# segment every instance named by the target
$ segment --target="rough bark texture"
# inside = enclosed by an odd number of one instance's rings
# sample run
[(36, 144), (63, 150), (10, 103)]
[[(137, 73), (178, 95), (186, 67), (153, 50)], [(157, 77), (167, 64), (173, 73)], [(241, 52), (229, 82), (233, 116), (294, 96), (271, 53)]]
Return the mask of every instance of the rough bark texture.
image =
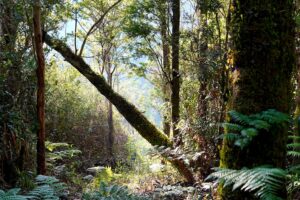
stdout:
[(171, 41), (172, 49), (172, 72), (171, 91), (171, 95), (172, 117), (172, 125), (173, 135), (175, 136), (179, 134), (179, 130), (177, 129), (177, 125), (179, 121), (180, 105), (180, 98), (179, 94), (180, 90), (180, 83), (179, 62), (179, 49), (180, 27), (180, 0), (173, 0), (172, 3), (172, 43)]
[[(165, 146), (171, 147), (172, 143), (164, 133), (159, 130), (150, 122), (147, 119), (142, 113), (138, 111), (136, 107), (130, 103), (124, 98), (112, 90), (112, 89), (106, 82), (104, 78), (100, 75), (96, 74), (84, 60), (79, 56), (74, 54), (68, 46), (60, 40), (51, 38), (48, 34), (44, 32), (44, 41), (52, 48), (59, 52), (65, 59), (68, 62), (74, 67), (92, 83), (96, 87), (98, 91), (106, 97), (117, 109), (134, 128), (152, 145)], [(183, 160), (173, 160), (171, 162), (176, 169), (185, 177), (187, 181), (191, 183), (196, 182), (191, 171), (184, 162)]]
[[(165, 0), (161, 0), (160, 3), (160, 32), (162, 41), (163, 59), (163, 71), (164, 71), (162, 84), (164, 85), (162, 87), (164, 98), (165, 103), (170, 103), (170, 80), (169, 82), (170, 76), (170, 48), (168, 38), (169, 38), (168, 29), (168, 10), (167, 1)], [(170, 121), (168, 118), (169, 113), (165, 113), (163, 117), (163, 125), (164, 133), (170, 136), (170, 132), (171, 128)]]
[(46, 174), (45, 149), (45, 61), (43, 47), (43, 41), (41, 27), (41, 20), (40, 18), (41, 14), (41, 10), (40, 1), (36, 0), (33, 9), (33, 13), (34, 35), (34, 39), (36, 55), (37, 63), (37, 83), (38, 87), (37, 96), (37, 116), (39, 125), (37, 135), (37, 174)]
[[(289, 113), (290, 109), (291, 89), (291, 75), (295, 60), (294, 55), (294, 32), (293, 9), (293, 2), (284, 0), (277, 1), (269, 0), (234, 0), (231, 24), (232, 28), (233, 56), (233, 70), (232, 79), (233, 95), (229, 106), (229, 110), (235, 110), (244, 114), (248, 114), (257, 113), (267, 109), (273, 108), (285, 113)], [(239, 169), (245, 167), (251, 168), (260, 165), (269, 164), (275, 167), (284, 167), (286, 151), (287, 130), (282, 129), (271, 130), (273, 134), (264, 133), (260, 133), (247, 148), (242, 151), (229, 142), (225, 140), (221, 151), (221, 167), (235, 169)], [(221, 199), (256, 199), (244, 193), (236, 193), (227, 188), (220, 190)], [(282, 197), (285, 198), (285, 192), (283, 187)]]

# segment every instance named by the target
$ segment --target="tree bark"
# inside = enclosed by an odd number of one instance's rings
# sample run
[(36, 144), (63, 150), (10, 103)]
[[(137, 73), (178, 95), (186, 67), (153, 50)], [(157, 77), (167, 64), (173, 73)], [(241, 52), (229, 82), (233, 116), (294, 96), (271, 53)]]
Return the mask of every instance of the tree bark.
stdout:
[[(163, 67), (164, 73), (162, 83), (163, 84), (162, 89), (164, 97), (164, 102), (167, 104), (171, 103), (170, 102), (170, 48), (168, 38), (168, 9), (167, 2), (166, 0), (162, 0), (159, 4), (160, 20), (160, 27), (161, 27), (160, 31), (162, 43), (163, 57)], [(168, 117), (170, 113), (166, 112), (163, 117), (163, 127), (164, 133), (170, 136), (170, 132), (171, 128), (169, 117)]]
[[(74, 54), (70, 48), (66, 44), (59, 40), (53, 38), (44, 31), (44, 41), (52, 48), (59, 52), (65, 59), (68, 62), (74, 67), (94, 85), (100, 93), (104, 95), (116, 108), (135, 129), (151, 144), (160, 146), (171, 147), (172, 143), (167, 136), (155, 127), (134, 105), (130, 103), (124, 98), (115, 92), (106, 82), (104, 78), (100, 75), (95, 73), (85, 61), (79, 56)], [(193, 174), (186, 164), (181, 160), (175, 159), (177, 160), (170, 161), (177, 170), (185, 177), (187, 181), (191, 183), (195, 182)]]
[(41, 7), (40, 2), (41, 1), (37, 0), (34, 2), (33, 11), (34, 36), (34, 41), (36, 54), (37, 64), (37, 82), (38, 86), (37, 97), (37, 112), (38, 122), (39, 126), (37, 136), (37, 174), (46, 174), (45, 149), (45, 61), (43, 47), (43, 41), (41, 27)]
[[(231, 24), (232, 29), (231, 33), (233, 45), (233, 62), (234, 70), (232, 76), (233, 95), (229, 103), (230, 105), (229, 109), (237, 111), (244, 114), (251, 114), (260, 112), (271, 108), (286, 113), (290, 113), (291, 87), (291, 76), (295, 60), (294, 30), (295, 26), (293, 18), (293, 1), (278, 1), (268, 0), (264, 1), (256, 0), (234, 0)], [(242, 150), (226, 140), (223, 141), (223, 146), (221, 152), (221, 161), (220, 166), (224, 168), (239, 169), (243, 167), (252, 168), (261, 165), (270, 165), (283, 168), (285, 164), (287, 133), (287, 129), (280, 129), (272, 130), (272, 134), (264, 133), (260, 133), (251, 143), (248, 147)], [(231, 189), (225, 188), (219, 191), (221, 199), (257, 199), (252, 196), (242, 192), (241, 193), (233, 192)], [(285, 184), (283, 185), (281, 197), (286, 200)]]
[(179, 62), (179, 49), (180, 27), (180, 0), (173, 0), (172, 3), (172, 45), (172, 71), (171, 92), (171, 96), (172, 118), (172, 124), (173, 136), (175, 136), (179, 134), (179, 130), (177, 127), (180, 117), (179, 119), (180, 109), (180, 83)]
[[(108, 102), (108, 144), (109, 156), (110, 156), (109, 160), (111, 167), (114, 167), (116, 163), (115, 160), (113, 151), (114, 141), (114, 130), (113, 111), (113, 106), (111, 102), (109, 100)], [(113, 87), (113, 76), (112, 65), (110, 55), (108, 55), (107, 72), (107, 78), (108, 84), (112, 89)]]

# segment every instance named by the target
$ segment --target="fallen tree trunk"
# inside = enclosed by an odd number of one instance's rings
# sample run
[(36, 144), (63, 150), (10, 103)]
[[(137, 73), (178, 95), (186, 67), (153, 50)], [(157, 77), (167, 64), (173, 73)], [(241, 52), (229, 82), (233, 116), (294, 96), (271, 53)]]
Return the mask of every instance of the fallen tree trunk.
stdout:
[[(65, 59), (68, 62), (74, 67), (94, 85), (100, 93), (106, 97), (117, 109), (134, 128), (138, 131), (141, 136), (147, 140), (150, 144), (159, 146), (172, 147), (172, 141), (162, 132), (153, 125), (134, 105), (130, 103), (123, 97), (114, 91), (105, 80), (104, 77), (94, 72), (88, 64), (79, 56), (72, 52), (72, 51), (65, 43), (58, 39), (53, 38), (44, 31), (44, 40), (47, 45), (54, 49), (62, 55)], [(186, 165), (183, 160), (177, 160), (170, 161), (186, 179), (187, 181), (191, 183), (195, 181), (192, 173), (190, 169)]]

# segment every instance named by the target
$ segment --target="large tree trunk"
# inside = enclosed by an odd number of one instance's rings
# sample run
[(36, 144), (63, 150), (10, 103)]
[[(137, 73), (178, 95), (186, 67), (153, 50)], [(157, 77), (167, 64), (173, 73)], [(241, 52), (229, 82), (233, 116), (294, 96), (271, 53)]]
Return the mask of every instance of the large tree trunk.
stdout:
[(45, 151), (45, 61), (43, 47), (43, 41), (41, 27), (41, 10), (40, 1), (36, 0), (33, 7), (33, 15), (34, 33), (34, 37), (35, 47), (37, 62), (37, 82), (38, 86), (37, 97), (37, 112), (38, 122), (39, 126), (37, 136), (37, 174), (46, 174)]
[[(234, 69), (232, 77), (233, 96), (231, 100), (229, 109), (237, 111), (244, 114), (251, 114), (260, 112), (264, 110), (272, 108), (285, 113), (290, 113), (291, 87), (291, 75), (295, 60), (294, 51), (294, 32), (293, 9), (293, 1), (255, 0), (234, 0), (233, 5), (232, 22), (231, 20), (233, 47), (232, 51), (234, 60), (233, 65)], [(246, 167), (250, 168), (267, 164), (277, 167), (284, 167), (285, 163), (287, 133), (287, 129), (277, 129), (271, 134), (259, 134), (243, 151), (238, 148), (225, 139), (221, 152), (221, 167), (235, 169)], [(256, 199), (245, 193), (232, 192), (231, 189), (226, 188), (220, 191), (220, 195), (222, 199)], [(286, 198), (283, 185), (282, 198)]]
[[(61, 41), (57, 39), (52, 38), (46, 33), (44, 33), (44, 39), (47, 44), (52, 48), (59, 52), (65, 59), (68, 62), (74, 67), (94, 85), (100, 93), (104, 95), (117, 109), (134, 128), (151, 144), (160, 146), (171, 147), (172, 143), (167, 136), (155, 127), (134, 105), (130, 103), (124, 98), (114, 91), (106, 82), (104, 78), (100, 75), (95, 73), (85, 61), (79, 56), (74, 54), (70, 48), (66, 44)], [(185, 177), (188, 182), (194, 182), (195, 180), (191, 171), (188, 167), (183, 160), (176, 159), (171, 161), (174, 167)]]
[(171, 96), (172, 118), (172, 124), (173, 136), (177, 136), (179, 134), (179, 130), (177, 127), (180, 117), (179, 119), (180, 109), (180, 83), (179, 62), (179, 49), (180, 27), (180, 0), (173, 0), (172, 3), (172, 39), (171, 43), (172, 47), (172, 71), (171, 92)]

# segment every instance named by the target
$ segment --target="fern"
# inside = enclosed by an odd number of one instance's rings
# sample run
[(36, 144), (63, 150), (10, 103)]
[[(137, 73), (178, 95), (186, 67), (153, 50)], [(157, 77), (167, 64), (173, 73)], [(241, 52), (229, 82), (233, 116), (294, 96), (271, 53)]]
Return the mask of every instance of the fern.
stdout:
[(283, 113), (277, 111), (273, 109), (269, 109), (260, 113), (247, 116), (233, 110), (228, 112), (228, 113), (231, 118), (233, 122), (231, 123), (223, 123), (222, 126), (229, 132), (234, 132), (232, 133), (228, 133), (220, 136), (227, 140), (233, 142), (233, 144), (243, 149), (249, 145), (252, 141), (260, 132), (260, 130), (270, 131), (270, 127), (283, 126), (289, 122), (290, 122), (290, 117)]
[(19, 188), (14, 188), (12, 189), (11, 189), (6, 192), (2, 190), (0, 190), (0, 199), (3, 200), (26, 200), (29, 198), (23, 195), (19, 195), (18, 193), (19, 193), (21, 189)]
[(121, 200), (119, 199), (126, 200), (147, 200), (147, 198), (138, 196), (133, 194), (129, 192), (127, 188), (122, 186), (114, 185), (109, 186), (103, 182), (101, 182), (100, 185), (99, 189), (96, 191), (91, 192), (83, 194), (83, 199), (86, 200), (110, 200)]
[(224, 128), (231, 131), (242, 131), (244, 128), (244, 126), (237, 124), (225, 122), (226, 123), (222, 123), (223, 128)]
[(38, 175), (36, 178), (36, 182), (39, 186), (43, 186), (47, 185), (52, 188), (55, 194), (55, 195), (60, 196), (63, 194), (65, 189), (66, 189), (66, 185), (63, 183), (59, 182), (59, 180), (52, 176), (50, 176)]
[(37, 187), (36, 187), (25, 195), (23, 195), (17, 194), (22, 190), (18, 188), (14, 188), (6, 192), (2, 190), (0, 190), (0, 199), (3, 200), (59, 200), (59, 196), (63, 195), (62, 194), (65, 189), (65, 185), (64, 184), (59, 182), (59, 180), (54, 177), (40, 175), (36, 177), (36, 181)]
[(42, 186), (38, 186), (33, 190), (27, 194), (33, 197), (29, 199), (38, 200), (59, 200), (59, 198), (56, 194), (54, 189), (48, 185), (40, 185)]
[(240, 124), (245, 126), (249, 125), (250, 122), (251, 124), (251, 120), (252, 121), (250, 117), (246, 115), (244, 115), (236, 111), (232, 110), (233, 111), (229, 111), (228, 113), (233, 120), (234, 121), (240, 123)]
[(209, 175), (207, 179), (217, 179), (218, 182), (223, 182), (223, 187), (232, 186), (233, 190), (239, 189), (246, 192), (253, 192), (255, 196), (256, 196), (264, 200), (282, 199), (277, 196), (277, 195), (281, 188), (284, 183), (285, 185), (285, 180), (287, 173), (283, 170), (279, 168), (272, 168), (264, 166), (251, 169), (243, 169), (239, 170), (227, 169), (215, 168), (216, 172)]

